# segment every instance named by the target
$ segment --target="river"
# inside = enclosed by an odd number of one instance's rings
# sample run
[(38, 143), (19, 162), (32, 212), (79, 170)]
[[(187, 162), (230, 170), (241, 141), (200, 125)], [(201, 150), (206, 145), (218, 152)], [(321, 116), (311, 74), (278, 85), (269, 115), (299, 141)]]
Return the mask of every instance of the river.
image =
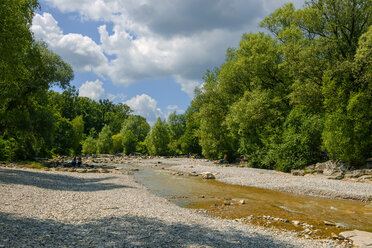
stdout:
[(205, 210), (207, 214), (216, 217), (227, 218), (258, 225), (277, 228), (291, 231), (295, 231), (301, 235), (310, 235), (317, 238), (329, 237), (342, 231), (356, 229), (372, 232), (372, 203), (368, 203), (346, 200), (336, 200), (290, 194), (276, 191), (244, 186), (226, 184), (213, 180), (204, 180), (200, 178), (170, 171), (165, 168), (161, 169), (153, 168), (146, 168), (135, 172), (135, 178), (152, 192), (182, 207)]

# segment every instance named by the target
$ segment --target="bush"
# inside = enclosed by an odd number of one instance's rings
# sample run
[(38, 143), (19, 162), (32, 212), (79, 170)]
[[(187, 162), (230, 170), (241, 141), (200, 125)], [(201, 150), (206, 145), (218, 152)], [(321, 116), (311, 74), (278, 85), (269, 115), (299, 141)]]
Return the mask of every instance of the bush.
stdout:
[(82, 149), (82, 153), (85, 154), (95, 154), (97, 150), (96, 141), (92, 136), (89, 136), (83, 143)]
[(105, 125), (102, 129), (98, 136), (97, 143), (96, 142), (97, 148), (97, 153), (100, 154), (106, 154), (110, 152), (112, 148), (112, 133), (109, 126), (107, 125)]
[(0, 161), (7, 161), (14, 160), (15, 158), (15, 151), (17, 144), (16, 146), (16, 142), (14, 139), (6, 140), (0, 137)]
[(113, 153), (119, 153), (123, 152), (122, 138), (120, 133), (117, 134), (112, 136), (112, 140), (113, 144), (112, 149)]
[(280, 144), (274, 145), (271, 151), (272, 156), (276, 164), (275, 169), (283, 171), (289, 171), (292, 169), (298, 169), (315, 162), (318, 160), (321, 153), (321, 138), (324, 122), (324, 118), (317, 114), (313, 114), (306, 109), (307, 108), (298, 106), (293, 109), (287, 117), (284, 124), (284, 128)]

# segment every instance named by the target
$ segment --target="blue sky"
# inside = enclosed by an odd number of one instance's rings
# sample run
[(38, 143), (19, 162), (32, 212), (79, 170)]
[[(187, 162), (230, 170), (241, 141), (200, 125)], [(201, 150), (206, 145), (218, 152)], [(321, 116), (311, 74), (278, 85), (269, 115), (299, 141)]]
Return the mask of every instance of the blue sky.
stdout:
[[(283, 0), (78, 0), (40, 0), (41, 8), (35, 15), (31, 29), (34, 33), (36, 39), (43, 39), (52, 50), (73, 66), (75, 77), (72, 83), (79, 90), (79, 94), (96, 100), (107, 98), (117, 103), (123, 102), (129, 105), (135, 113), (144, 116), (152, 124), (158, 116), (165, 118), (172, 111), (182, 112), (186, 110), (193, 96), (193, 89), (201, 84), (204, 72), (223, 63), (226, 49), (230, 47), (237, 47), (242, 33), (259, 31), (258, 24), (263, 18), (287, 1)], [(294, 0), (295, 7), (301, 7), (305, 0)]]

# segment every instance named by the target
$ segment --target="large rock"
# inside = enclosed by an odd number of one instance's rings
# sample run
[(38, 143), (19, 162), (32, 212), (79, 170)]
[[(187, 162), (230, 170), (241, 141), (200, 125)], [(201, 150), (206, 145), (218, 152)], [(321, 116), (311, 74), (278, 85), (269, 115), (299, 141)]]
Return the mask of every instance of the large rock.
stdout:
[(352, 240), (355, 247), (372, 247), (372, 233), (363, 231), (355, 230), (351, 231), (349, 231), (341, 232), (339, 235), (345, 238)]
[(201, 173), (203, 179), (215, 179), (215, 176), (210, 172), (205, 172)]
[(340, 172), (344, 173), (346, 171), (350, 169), (350, 166), (349, 166), (342, 162), (333, 160), (328, 160), (330, 161), (325, 162), (323, 166), (323, 174), (327, 176), (331, 176), (339, 173)]

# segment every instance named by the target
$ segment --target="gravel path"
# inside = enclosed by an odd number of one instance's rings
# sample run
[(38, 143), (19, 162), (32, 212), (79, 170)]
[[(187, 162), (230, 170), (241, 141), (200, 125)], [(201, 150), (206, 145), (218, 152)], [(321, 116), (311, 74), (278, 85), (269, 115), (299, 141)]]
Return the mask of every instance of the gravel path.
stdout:
[(322, 241), (308, 240), (297, 238), (294, 233), (279, 232), (232, 221), (212, 218), (201, 214), (194, 210), (180, 208), (164, 199), (152, 194), (142, 186), (134, 181), (133, 176), (120, 174), (86, 174), (18, 169), (0, 168), (0, 247), (336, 247), (334, 241)]
[(298, 194), (336, 199), (350, 199), (364, 201), (372, 201), (372, 184), (328, 179), (324, 176), (317, 175), (311, 176), (293, 176), (290, 174), (269, 170), (249, 168), (227, 167), (218, 166), (204, 160), (178, 159), (173, 159), (171, 160), (163, 160), (162, 163), (171, 163), (177, 165), (169, 168), (173, 170), (185, 172), (194, 172), (198, 173), (205, 172), (210, 172), (214, 174), (217, 180), (225, 183), (263, 188)]

